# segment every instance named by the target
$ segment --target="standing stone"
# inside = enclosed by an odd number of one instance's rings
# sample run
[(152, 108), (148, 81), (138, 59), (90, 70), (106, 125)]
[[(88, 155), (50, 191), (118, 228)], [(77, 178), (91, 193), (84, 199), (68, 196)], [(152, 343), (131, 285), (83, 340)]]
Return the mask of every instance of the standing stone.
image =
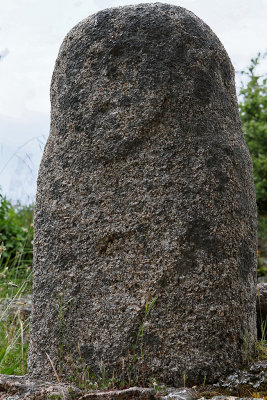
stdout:
[[(51, 129), (39, 172), (35, 222), (32, 335), (29, 362), (30, 375), (44, 378), (54, 375), (53, 368), (60, 374), (72, 374), (80, 356), (94, 372), (105, 369), (106, 376), (126, 377), (132, 374), (153, 378), (174, 385), (212, 382), (242, 365), (251, 351), (256, 337), (256, 271), (256, 208), (251, 161), (244, 139), (238, 112), (234, 81), (234, 71), (225, 49), (210, 28), (192, 13), (180, 7), (158, 3), (104, 10), (84, 20), (71, 30), (63, 42), (57, 59), (51, 87)], [(140, 334), (140, 326), (144, 326), (144, 332)]]

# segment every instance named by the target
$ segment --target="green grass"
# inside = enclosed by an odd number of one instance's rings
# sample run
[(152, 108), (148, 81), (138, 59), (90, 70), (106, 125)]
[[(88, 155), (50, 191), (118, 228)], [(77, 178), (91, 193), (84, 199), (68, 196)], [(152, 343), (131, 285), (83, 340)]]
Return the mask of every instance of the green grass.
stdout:
[[(7, 249), (3, 240), (6, 236), (8, 219), (6, 215), (2, 215), (2, 220), (0, 220), (0, 227), (5, 226), (3, 232), (0, 228), (0, 236), (1, 240), (0, 245), (0, 373), (7, 374), (24, 375), (27, 371), (27, 355), (29, 339), (29, 318), (23, 311), (23, 307), (19, 310), (14, 307), (15, 302), (19, 302), (22, 296), (31, 293), (32, 281), (32, 208), (28, 207), (20, 207), (18, 214), (12, 221), (17, 224), (17, 231), (20, 229), (25, 232), (25, 236), (19, 236), (19, 246)], [(10, 247), (13, 241), (9, 239)], [(9, 231), (15, 231), (15, 227)], [(5, 225), (1, 224), (4, 219)]]
[(11, 309), (14, 308), (14, 302), (19, 300), (23, 295), (31, 293), (32, 279), (31, 263), (21, 264), (19, 254), (15, 262), (10, 267), (6, 262), (1, 265), (0, 270), (1, 283), (0, 288), (0, 369), (0, 373), (5, 374), (11, 374), (22, 375), (27, 372), (27, 354), (29, 338), (29, 318), (26, 318), (23, 309), (11, 312)]
[(0, 374), (23, 375), (27, 373), (27, 356), (29, 337), (29, 321), (25, 321), (18, 316), (13, 317), (8, 317), (6, 321), (2, 321), (0, 324)]
[(22, 375), (27, 372), (27, 354), (29, 338), (29, 317), (26, 317), (22, 307), (21, 311), (10, 311), (14, 306), (14, 299), (18, 300), (25, 294), (31, 293), (31, 270), (19, 267), (17, 271), (7, 271), (4, 278), (1, 281), (1, 294), (0, 305), (1, 309), (0, 314), (0, 373), (5, 374), (11, 374)]

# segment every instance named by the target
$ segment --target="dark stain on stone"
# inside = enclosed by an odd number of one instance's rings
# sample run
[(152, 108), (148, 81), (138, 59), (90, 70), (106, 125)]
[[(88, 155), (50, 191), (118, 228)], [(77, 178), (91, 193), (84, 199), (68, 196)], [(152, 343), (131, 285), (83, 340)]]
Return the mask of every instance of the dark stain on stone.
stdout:
[(122, 55), (123, 55), (123, 46), (122, 46), (118, 43), (116, 43), (112, 48), (110, 51), (110, 55), (115, 56), (113, 57), (118, 57)]
[(240, 274), (242, 278), (246, 281), (249, 274), (253, 265), (254, 265), (254, 255), (249, 245), (244, 241), (243, 241), (240, 246), (239, 250), (240, 270)]
[(79, 284), (74, 284), (71, 289), (71, 296), (76, 296), (80, 293), (81, 289), (81, 285)]
[(184, 64), (186, 61), (186, 53), (187, 55), (186, 47), (183, 45), (179, 45), (176, 47), (174, 47), (174, 52), (176, 57), (176, 61), (180, 64)]
[(184, 31), (194, 42), (194, 47), (198, 48), (199, 47), (207, 48), (207, 47), (212, 45), (215, 47), (217, 43), (214, 43), (217, 38), (214, 38), (212, 43), (209, 36), (206, 31), (207, 30), (201, 29), (201, 28), (197, 22), (198, 21), (193, 21), (190, 16), (183, 16), (185, 17), (181, 20), (184, 30)]
[(217, 180), (218, 180), (219, 185), (218, 183), (217, 189), (219, 192), (223, 192), (225, 189), (226, 184), (228, 183), (229, 179), (226, 174), (222, 171), (221, 170), (217, 170), (215, 175)]
[(93, 344), (89, 344), (87, 345), (81, 345), (80, 348), (82, 358), (89, 363), (90, 367), (91, 365), (91, 363), (94, 357), (94, 346)]
[(204, 61), (204, 65), (201, 67), (197, 67), (193, 68), (194, 74), (192, 77), (194, 81), (194, 94), (199, 101), (201, 106), (204, 106), (210, 103), (218, 85), (216, 79), (216, 72), (218, 68), (218, 65), (215, 57), (211, 57), (211, 58), (208, 62)]
[(195, 260), (194, 254), (192, 252), (188, 251), (187, 255), (188, 259), (181, 262), (179, 262), (175, 263), (175, 269), (178, 275), (179, 276), (186, 275), (191, 271), (193, 270), (195, 265), (196, 265)]
[(130, 230), (123, 232), (114, 232), (109, 234), (98, 240), (96, 245), (98, 249), (100, 254), (103, 254), (107, 251), (108, 247), (112, 246), (115, 242), (121, 241), (121, 251), (123, 246), (123, 241), (127, 238), (128, 238), (136, 234), (136, 232), (142, 229), (142, 231), (146, 230), (144, 226), (141, 229), (141, 226), (139, 226), (135, 229)]
[(251, 202), (249, 198), (248, 199), (248, 194), (244, 191), (242, 191), (239, 195), (237, 199), (238, 200), (236, 203), (237, 205), (234, 210), (235, 210), (235, 213), (241, 218), (242, 216), (242, 218), (248, 215), (248, 211), (250, 208), (250, 204)]
[(213, 79), (215, 78), (208, 73), (202, 70), (200, 70), (196, 73), (194, 83), (194, 95), (200, 100), (202, 105), (207, 105), (210, 101), (212, 96), (213, 90), (213, 84), (214, 86)]
[(61, 186), (62, 188), (62, 183), (58, 181), (55, 180), (51, 186), (50, 191), (50, 195), (52, 199), (58, 199), (58, 198), (60, 191)]
[(212, 149), (206, 161), (206, 166), (208, 170), (212, 172), (216, 179), (218, 183), (216, 190), (219, 192), (223, 192), (226, 188), (227, 182), (228, 184), (229, 179), (227, 175), (223, 170), (223, 168), (228, 161), (229, 159), (229, 154), (232, 152), (227, 147), (217, 148), (214, 146), (212, 146)]
[(198, 248), (210, 251), (212, 250), (214, 243), (214, 238), (211, 234), (210, 229), (210, 223), (206, 220), (203, 218), (195, 218), (190, 223), (189, 222), (187, 227), (186, 238), (189, 242), (194, 243), (194, 245)]
[(220, 68), (222, 79), (225, 85), (226, 86), (228, 87), (231, 83), (231, 70), (229, 62), (225, 61), (223, 63), (222, 61)]
[(193, 220), (188, 223), (186, 233), (184, 237), (186, 247), (182, 252), (188, 266), (188, 270), (192, 271), (197, 264), (196, 255), (197, 250), (204, 250), (208, 255), (212, 255), (214, 260), (221, 260), (225, 258), (225, 252), (223, 243), (211, 231), (212, 227), (210, 222), (204, 218), (196, 216)]
[(155, 353), (161, 350), (162, 346), (162, 342), (159, 336), (157, 335), (153, 332), (148, 332), (144, 331), (143, 342), (144, 340), (144, 347), (149, 346), (149, 348), (155, 352)]

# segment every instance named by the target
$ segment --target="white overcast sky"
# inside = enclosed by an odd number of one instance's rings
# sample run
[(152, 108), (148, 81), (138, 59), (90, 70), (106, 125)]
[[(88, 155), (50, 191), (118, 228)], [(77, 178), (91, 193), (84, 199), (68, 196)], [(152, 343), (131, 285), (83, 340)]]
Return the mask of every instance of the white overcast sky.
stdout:
[[(13, 200), (20, 199), (24, 201), (34, 199), (35, 182), (42, 149), (49, 132), (49, 114), (50, 110), (49, 89), (51, 77), (59, 47), (68, 31), (77, 23), (91, 14), (105, 8), (140, 3), (149, 3), (153, 1), (99, 0), (0, 0), (0, 54), (7, 54), (0, 62), (0, 185), (4, 193)], [(236, 70), (241, 70), (248, 66), (250, 59), (260, 52), (267, 51), (267, 0), (174, 0), (169, 3), (187, 8), (205, 21), (217, 35), (225, 47), (231, 59)], [(262, 72), (267, 72), (267, 62), (262, 67)]]

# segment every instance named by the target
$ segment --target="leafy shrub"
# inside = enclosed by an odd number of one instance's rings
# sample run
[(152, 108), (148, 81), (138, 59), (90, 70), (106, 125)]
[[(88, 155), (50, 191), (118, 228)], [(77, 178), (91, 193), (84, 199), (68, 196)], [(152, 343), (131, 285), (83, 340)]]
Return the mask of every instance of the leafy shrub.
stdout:
[(241, 99), (239, 106), (241, 119), (246, 141), (252, 157), (254, 173), (254, 179), (256, 191), (258, 208), (260, 213), (267, 212), (267, 75), (260, 75), (256, 74), (256, 69), (260, 62), (265, 56), (259, 53), (257, 57), (251, 60), (251, 63), (247, 70), (241, 72), (249, 81), (245, 84), (243, 81), (240, 93)]
[(1, 264), (7, 264), (10, 268), (18, 257), (22, 263), (32, 264), (32, 248), (33, 228), (32, 224), (33, 214), (33, 206), (23, 206), (18, 203), (15, 207), (0, 193), (0, 245), (3, 244), (5, 248), (1, 258)]

